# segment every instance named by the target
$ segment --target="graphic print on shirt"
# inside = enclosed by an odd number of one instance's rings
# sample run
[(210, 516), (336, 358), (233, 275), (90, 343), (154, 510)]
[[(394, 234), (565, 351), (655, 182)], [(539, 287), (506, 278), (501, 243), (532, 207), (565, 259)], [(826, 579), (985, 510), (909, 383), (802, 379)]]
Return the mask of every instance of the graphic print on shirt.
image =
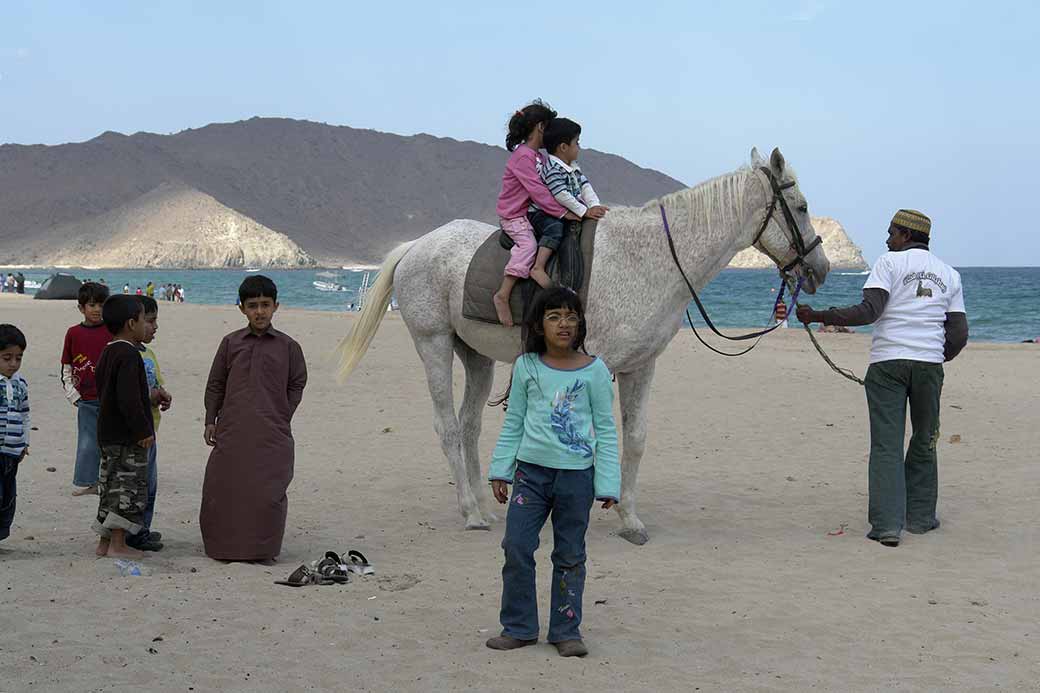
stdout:
[(578, 397), (585, 387), (585, 382), (576, 379), (573, 384), (562, 392), (556, 392), (553, 399), (553, 406), (550, 415), (550, 424), (560, 442), (573, 452), (581, 453), (584, 457), (589, 458), (593, 456), (593, 448), (587, 439), (576, 430), (574, 419), (574, 404)]
[(158, 381), (156, 365), (152, 359), (148, 358), (142, 359), (145, 371), (147, 383), (150, 389), (156, 389), (158, 386)]
[(924, 286), (924, 282), (927, 281), (937, 286), (944, 295), (947, 291), (947, 287), (940, 277), (934, 273), (921, 271), (922, 272), (912, 272), (905, 275), (902, 281), (903, 287), (917, 281), (916, 297), (932, 297), (932, 289)]
[(83, 374), (89, 373), (92, 377), (96, 371), (96, 364), (86, 355), (81, 353), (75, 355), (72, 359), (72, 383), (74, 387), (78, 389), (83, 379)]

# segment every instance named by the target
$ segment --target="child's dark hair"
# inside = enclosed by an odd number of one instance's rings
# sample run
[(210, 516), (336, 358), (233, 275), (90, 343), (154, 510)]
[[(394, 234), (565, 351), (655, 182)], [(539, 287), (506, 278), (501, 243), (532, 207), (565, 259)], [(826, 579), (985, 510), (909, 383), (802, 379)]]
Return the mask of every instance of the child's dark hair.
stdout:
[(110, 295), (108, 287), (98, 283), (88, 281), (82, 284), (78, 291), (78, 305), (83, 306), (92, 303), (104, 304)]
[(132, 319), (139, 320), (143, 318), (144, 306), (140, 296), (125, 294), (119, 294), (109, 297), (105, 302), (102, 309), (102, 320), (110, 332), (115, 335), (122, 330), (128, 321)]
[(27, 347), (27, 342), (25, 336), (16, 326), (9, 324), (0, 324), (0, 350), (6, 349), (12, 346), (16, 346), (20, 348), (24, 351)]
[[(542, 324), (545, 313), (551, 310), (563, 308), (576, 312), (580, 321), (571, 347), (586, 353), (584, 342), (587, 335), (587, 329), (584, 310), (580, 297), (568, 287), (556, 287), (551, 289), (540, 291), (532, 302), (524, 317), (522, 324), (522, 354), (517, 358), (531, 358), (546, 352), (547, 348)], [(499, 406), (507, 403), (512, 383), (511, 379), (502, 395), (488, 402), (488, 406)]]
[(547, 123), (558, 115), (549, 105), (537, 99), (530, 104), (515, 112), (508, 122), (508, 130), (506, 138), (506, 147), (508, 151), (513, 152), (519, 144), (524, 143), (539, 123)]
[(587, 333), (584, 311), (580, 297), (568, 287), (555, 287), (538, 293), (525, 315), (522, 325), (522, 354), (544, 354), (547, 350), (542, 322), (545, 313), (553, 309), (565, 308), (573, 311), (579, 315), (579, 325), (572, 345), (572, 349), (584, 351), (584, 343)]
[(570, 143), (581, 134), (581, 126), (574, 121), (566, 118), (553, 118), (546, 126), (543, 136), (543, 147), (551, 154), (555, 154), (560, 145)]
[(260, 275), (254, 275), (246, 278), (240, 285), (238, 292), (240, 302), (244, 304), (246, 300), (264, 297), (270, 298), (274, 301), (277, 301), (277, 288), (274, 282), (266, 276)]
[(155, 298), (145, 295), (139, 297), (144, 307), (144, 314), (158, 314), (158, 304)]

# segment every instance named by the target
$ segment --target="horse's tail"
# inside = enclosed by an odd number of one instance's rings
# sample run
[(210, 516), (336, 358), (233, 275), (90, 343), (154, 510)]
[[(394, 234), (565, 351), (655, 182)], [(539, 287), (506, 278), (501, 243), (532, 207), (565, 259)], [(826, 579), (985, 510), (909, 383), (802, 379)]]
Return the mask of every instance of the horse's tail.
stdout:
[(341, 382), (350, 375), (367, 351), (385, 314), (393, 293), (394, 273), (397, 266), (415, 242), (411, 241), (400, 245), (390, 252), (382, 264), (375, 282), (365, 294), (363, 308), (350, 333), (341, 342), (338, 349), (340, 355), (339, 378)]

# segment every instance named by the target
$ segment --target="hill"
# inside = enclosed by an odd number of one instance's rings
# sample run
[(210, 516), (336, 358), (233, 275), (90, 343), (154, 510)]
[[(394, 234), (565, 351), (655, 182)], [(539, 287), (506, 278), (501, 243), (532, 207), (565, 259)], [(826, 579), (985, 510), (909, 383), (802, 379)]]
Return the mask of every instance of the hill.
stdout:
[[(209, 238), (203, 230), (220, 227), (224, 207), (267, 232), (285, 235), (304, 255), (284, 247), (287, 256), (329, 264), (378, 261), (390, 248), (458, 217), (495, 221), (494, 208), (507, 151), (500, 147), (421, 134), (407, 137), (373, 131), (286, 119), (256, 118), (235, 123), (215, 124), (170, 135), (105, 133), (87, 142), (58, 145), (0, 145), (0, 263), (27, 262), (26, 250), (42, 261), (81, 248), (108, 258), (116, 247), (101, 242), (114, 228), (125, 234), (137, 227), (141, 238)], [(593, 172), (600, 198), (618, 204), (637, 204), (684, 186), (681, 182), (613, 155), (585, 149), (582, 163)], [(190, 217), (186, 192), (197, 201), (207, 198), (220, 207), (206, 206), (218, 219), (208, 219), (198, 228), (185, 225)], [(217, 247), (209, 249), (196, 260), (240, 262)], [(174, 190), (180, 191), (175, 216), (161, 221), (161, 211)], [(140, 227), (146, 218), (164, 229), (157, 233)]]

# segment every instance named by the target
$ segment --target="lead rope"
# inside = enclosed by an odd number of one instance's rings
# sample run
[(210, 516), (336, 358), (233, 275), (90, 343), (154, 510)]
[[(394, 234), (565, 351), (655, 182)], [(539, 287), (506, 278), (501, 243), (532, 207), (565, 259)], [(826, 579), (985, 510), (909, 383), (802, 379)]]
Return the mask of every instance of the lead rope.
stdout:
[(837, 366), (832, 360), (824, 351), (818, 342), (808, 324), (803, 324), (803, 326), (817, 352), (830, 367), (835, 372), (844, 377), (863, 386), (865, 385), (864, 381), (858, 377), (850, 370)]
[[(803, 326), (811, 342), (818, 353), (821, 357), (834, 372), (862, 386), (865, 385), (864, 381), (855, 375), (851, 370), (837, 366), (829, 356), (825, 353), (808, 324), (803, 323)], [(792, 303), (792, 310), (796, 306), (797, 292), (801, 285), (800, 281), (793, 298)], [(778, 297), (774, 309), (779, 306), (782, 297)], [(788, 317), (794, 317), (793, 310), (788, 313)]]

